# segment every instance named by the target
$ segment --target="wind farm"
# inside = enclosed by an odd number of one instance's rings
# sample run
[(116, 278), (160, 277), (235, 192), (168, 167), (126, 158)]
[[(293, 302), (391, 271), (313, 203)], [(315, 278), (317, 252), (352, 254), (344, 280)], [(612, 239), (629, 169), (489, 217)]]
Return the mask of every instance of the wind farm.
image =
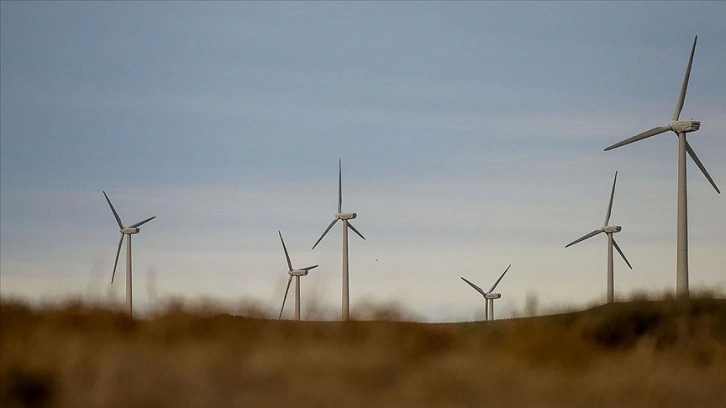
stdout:
[[(443, 407), (502, 405), (517, 407), (722, 407), (726, 401), (726, 274), (726, 212), (717, 182), (726, 176), (725, 103), (726, 3), (398, 3), (122, 3), (1, 2), (0, 19), (0, 407), (156, 406)], [(686, 189), (689, 160), (706, 178)], [(673, 132), (679, 148), (658, 139)], [(111, 221), (121, 235), (111, 242)]]

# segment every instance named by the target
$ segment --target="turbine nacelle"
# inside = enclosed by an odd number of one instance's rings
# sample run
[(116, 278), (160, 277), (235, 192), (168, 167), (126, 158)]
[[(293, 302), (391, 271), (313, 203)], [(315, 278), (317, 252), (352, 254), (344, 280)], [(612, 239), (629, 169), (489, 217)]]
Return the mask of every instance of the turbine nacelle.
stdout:
[(619, 226), (606, 226), (604, 227), (603, 228), (603, 232), (608, 233), (616, 233), (621, 231), (623, 227)]
[(123, 228), (119, 231), (123, 234), (137, 234), (140, 232), (140, 228), (136, 228), (127, 227)]
[(695, 121), (691, 120), (689, 121), (670, 121), (669, 125), (672, 130), (677, 133), (684, 133), (693, 132), (699, 130), (700, 126), (700, 121)]
[(341, 220), (349, 220), (354, 219), (358, 216), (357, 215), (356, 213), (348, 213), (338, 212), (337, 214), (336, 212), (335, 218)]
[(309, 271), (307, 270), (294, 270), (288, 272), (290, 276), (307, 276)]
[(483, 295), (485, 299), (497, 299), (501, 298), (501, 294), (499, 293), (488, 293)]

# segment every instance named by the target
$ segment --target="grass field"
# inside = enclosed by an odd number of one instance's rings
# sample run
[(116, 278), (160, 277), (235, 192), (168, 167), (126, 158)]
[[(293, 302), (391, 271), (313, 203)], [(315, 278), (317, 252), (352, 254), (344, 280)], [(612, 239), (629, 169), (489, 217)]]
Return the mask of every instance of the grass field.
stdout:
[(197, 407), (252, 406), (341, 407), (410, 406), (451, 407), (468, 406), (549, 407), (726, 407), (726, 299), (621, 302), (574, 313), (486, 322), (432, 324), (391, 321), (317, 322), (280, 321), (229, 315), (210, 310), (171, 308), (148, 318), (132, 320), (118, 311), (76, 303), (36, 308), (10, 301), (0, 302), (0, 407), (50, 406), (55, 407)]

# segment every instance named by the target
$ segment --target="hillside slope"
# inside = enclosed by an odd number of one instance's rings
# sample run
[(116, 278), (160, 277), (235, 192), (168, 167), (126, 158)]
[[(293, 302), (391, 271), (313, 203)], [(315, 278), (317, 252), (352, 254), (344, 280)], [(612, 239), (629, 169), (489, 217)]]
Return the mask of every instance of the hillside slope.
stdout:
[(18, 303), (0, 302), (0, 406), (102, 407), (323, 406), (367, 407), (372, 406), (485, 406), (494, 403), (517, 407), (726, 407), (726, 299), (618, 303), (573, 313), (501, 321), (433, 324), (386, 321), (348, 322), (306, 322), (278, 321), (173, 309), (146, 320), (131, 320), (117, 311), (76, 304), (35, 310)]

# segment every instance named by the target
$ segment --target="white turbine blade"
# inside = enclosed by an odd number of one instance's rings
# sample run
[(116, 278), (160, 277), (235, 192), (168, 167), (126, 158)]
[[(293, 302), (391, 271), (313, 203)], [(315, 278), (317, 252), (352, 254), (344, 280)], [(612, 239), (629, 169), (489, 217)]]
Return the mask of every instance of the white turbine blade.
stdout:
[(616, 249), (624, 260), (631, 270), (633, 269), (631, 265), (618, 245), (614, 238), (613, 239), (613, 245), (614, 245)]
[(320, 265), (312, 265), (314, 266), (309, 266), (301, 269), (307, 271), (317, 268)]
[(720, 190), (719, 189), (696, 154), (688, 142), (686, 142), (686, 149), (688, 153), (707, 179), (716, 191), (720, 194)]
[(324, 237), (338, 220), (336, 217), (331, 223), (320, 237), (313, 246), (312, 248), (313, 250)]
[(694, 40), (688, 63), (686, 71), (684, 77), (680, 93), (674, 111), (672, 121), (677, 121), (678, 120), (684, 104), (693, 60), (697, 41), (697, 35)]
[(339, 159), (339, 177), (338, 206), (338, 210), (337, 208), (338, 213), (341, 213), (342, 209), (342, 168), (341, 159)]
[(121, 237), (119, 242), (116, 256), (112, 275), (111, 284), (113, 284), (114, 279), (115, 275), (115, 271), (117, 267), (118, 262), (123, 241), (124, 237), (124, 234), (121, 234)]
[(289, 255), (287, 249), (280, 231), (278, 229), (278, 233), (280, 237), (280, 238), (284, 251), (289, 269), (289, 271), (292, 271), (293, 269)]
[(281, 318), (283, 312), (286, 299), (290, 286), (292, 279), (292, 275), (290, 275), (287, 285), (283, 301), (278, 319), (282, 319)]
[(134, 228), (139, 227), (144, 224), (156, 218), (156, 216), (154, 216), (139, 222), (130, 226), (130, 228)]
[(656, 127), (632, 137), (622, 141), (614, 144), (605, 148), (604, 151), (608, 151), (640, 140), (671, 130), (671, 126), (662, 126), (660, 127)]
[(614, 194), (617, 177), (617, 172), (616, 170), (612, 188), (610, 200), (605, 219), (604, 226), (607, 226), (611, 215), (612, 206), (613, 204)]
[(511, 264), (510, 264), (499, 278), (494, 284), (491, 288), (488, 293), (491, 293), (496, 287), (499, 283), (510, 268), (511, 266)]
[(463, 280), (478, 292), (483, 295), (486, 295), (486, 293), (479, 287), (465, 278), (463, 277), (460, 278)]
[(350, 229), (363, 239), (365, 240), (365, 238), (350, 222), (349, 220), (347, 224)]
[(601, 229), (599, 229), (591, 232), (584, 236), (570, 243), (565, 246), (566, 248), (580, 242), (592, 237), (600, 233), (605, 232)]
[(109, 205), (118, 224), (120, 229), (123, 229), (124, 227), (120, 218), (117, 212), (113, 206), (109, 198), (105, 192), (104, 190), (103, 193)]

